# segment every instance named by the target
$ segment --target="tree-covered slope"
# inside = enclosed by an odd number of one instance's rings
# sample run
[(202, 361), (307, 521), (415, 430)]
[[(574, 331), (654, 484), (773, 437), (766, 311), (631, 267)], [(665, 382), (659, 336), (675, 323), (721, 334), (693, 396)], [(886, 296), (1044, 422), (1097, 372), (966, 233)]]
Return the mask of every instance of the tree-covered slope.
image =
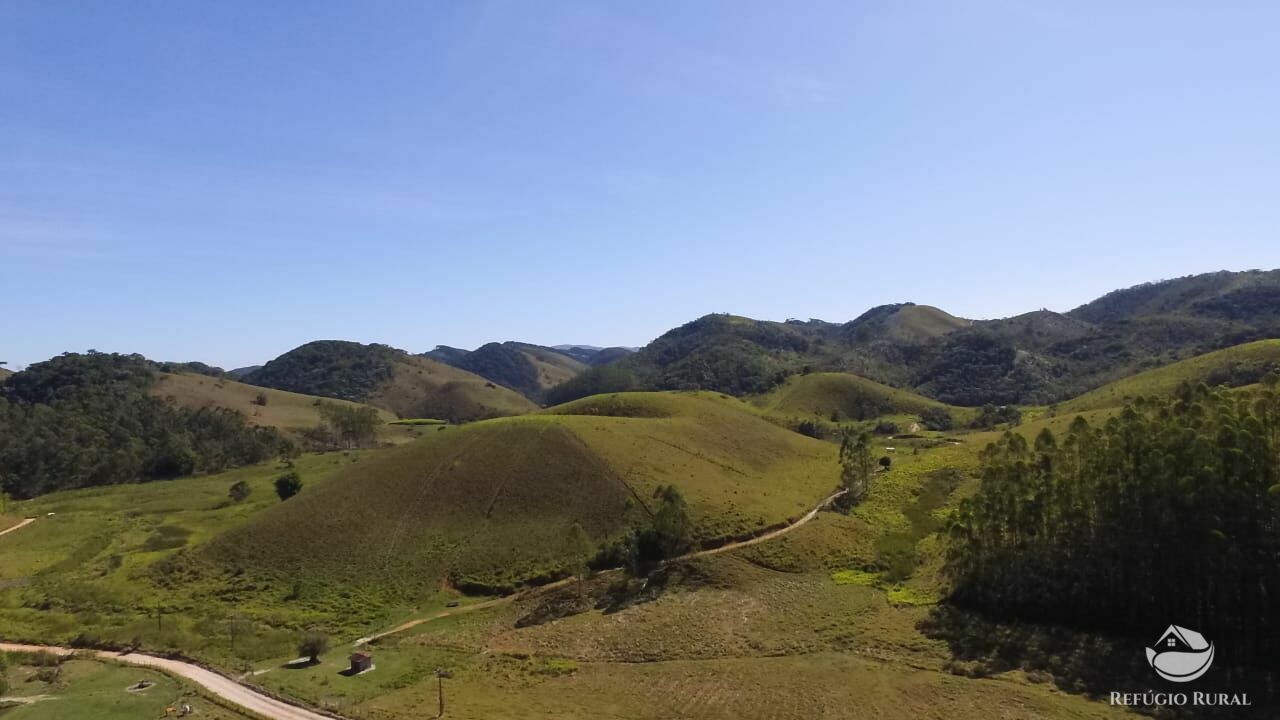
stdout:
[(36, 364), (6, 378), (0, 388), (0, 489), (21, 498), (61, 489), (165, 478), (218, 470), (261, 461), (287, 451), (289, 444), (272, 428), (254, 427), (243, 413), (222, 407), (184, 407), (156, 396), (153, 391), (160, 375), (159, 366), (138, 355), (70, 353)]
[(246, 383), (306, 394), (366, 403), (388, 410), (402, 417), (427, 417), (461, 421), (529, 412), (537, 406), (517, 393), (477, 375), (426, 357), (416, 356), (385, 345), (370, 345), (341, 341), (315, 341), (290, 351), (243, 378)]

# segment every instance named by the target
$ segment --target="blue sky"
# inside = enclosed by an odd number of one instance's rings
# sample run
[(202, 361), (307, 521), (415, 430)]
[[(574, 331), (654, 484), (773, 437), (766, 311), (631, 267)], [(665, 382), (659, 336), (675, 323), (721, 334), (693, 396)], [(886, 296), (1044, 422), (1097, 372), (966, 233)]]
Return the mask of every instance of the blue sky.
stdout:
[(420, 352), (439, 344), (472, 347), (491, 340), (635, 345), (707, 312), (847, 321), (876, 304), (913, 300), (973, 318), (1000, 317), (1044, 307), (1064, 311), (1116, 287), (1203, 271), (1277, 266), (1280, 171), (1280, 10), (1273, 4), (1162, 3), (538, 2), (0, 2), (0, 358), (17, 367), (68, 350), (100, 349), (233, 366), (258, 363), (314, 338), (378, 341)]

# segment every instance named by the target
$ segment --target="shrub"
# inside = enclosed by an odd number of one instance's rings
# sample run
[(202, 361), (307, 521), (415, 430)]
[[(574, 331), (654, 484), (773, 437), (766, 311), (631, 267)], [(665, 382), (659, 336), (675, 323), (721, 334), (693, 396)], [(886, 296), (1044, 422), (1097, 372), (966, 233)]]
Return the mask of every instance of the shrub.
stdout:
[(276, 479), (274, 484), (276, 492), (282, 501), (290, 498), (296, 495), (301, 491), (303, 484), (297, 472), (291, 471)]

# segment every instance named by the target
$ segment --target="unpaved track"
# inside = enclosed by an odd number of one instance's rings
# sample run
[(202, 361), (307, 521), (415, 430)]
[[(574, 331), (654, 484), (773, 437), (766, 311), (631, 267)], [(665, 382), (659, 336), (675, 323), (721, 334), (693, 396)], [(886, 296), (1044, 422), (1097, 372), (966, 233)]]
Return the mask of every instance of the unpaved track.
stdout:
[[(231, 703), (270, 720), (332, 720), (333, 716), (318, 713), (263, 694), (228, 677), (191, 663), (137, 653), (120, 654), (108, 651), (79, 651), (66, 647), (0, 643), (0, 652), (50, 652), (60, 655), (85, 652), (103, 660), (154, 669), (192, 681), (211, 693)], [(377, 634), (356, 640), (357, 645), (406, 630), (432, 620), (510, 603), (519, 598), (545, 593), (571, 584), (577, 578), (569, 577), (549, 584), (518, 593), (441, 612), (429, 617), (416, 619)], [(828, 497), (799, 519), (783, 527), (749, 539), (728, 543), (717, 548), (692, 552), (667, 561), (668, 563), (722, 553), (767, 541), (785, 534), (813, 520), (819, 512), (845, 492), (843, 490)], [(30, 523), (32, 518), (0, 533), (10, 532)], [(608, 570), (597, 575), (615, 573), (619, 570)]]
[(0, 532), (0, 536), (13, 532), (35, 522), (36, 518), (26, 518), (18, 523)]
[[(511, 603), (516, 600), (546, 593), (566, 586), (576, 581), (576, 577), (572, 576), (548, 584), (531, 588), (505, 596), (478, 603), (440, 612), (431, 616), (411, 620), (379, 633), (357, 639), (353, 644), (358, 646), (388, 636), (400, 633), (428, 622), (450, 616)], [(811, 521), (837, 498), (848, 491), (840, 490), (826, 498), (803, 516), (790, 524), (751, 538), (726, 544), (715, 548), (691, 552), (665, 561), (664, 565), (676, 562), (723, 553), (775, 539)], [(611, 569), (596, 573), (595, 577), (617, 573), (620, 569)]]
[(103, 660), (154, 669), (189, 680), (201, 686), (207, 691), (260, 716), (274, 720), (332, 720), (331, 716), (323, 715), (262, 694), (220, 674), (190, 663), (136, 653), (121, 654), (107, 651), (76, 651), (70, 648), (47, 646), (0, 643), (0, 651), (11, 652), (49, 652), (61, 655), (68, 655), (74, 652), (85, 652)]

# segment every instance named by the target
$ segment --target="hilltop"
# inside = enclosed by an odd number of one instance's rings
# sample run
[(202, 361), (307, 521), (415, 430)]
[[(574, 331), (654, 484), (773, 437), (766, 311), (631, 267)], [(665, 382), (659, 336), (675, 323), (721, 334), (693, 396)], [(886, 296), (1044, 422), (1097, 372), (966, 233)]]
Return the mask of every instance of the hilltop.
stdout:
[(291, 350), (241, 378), (244, 383), (294, 392), (370, 404), (406, 418), (436, 418), (460, 421), (518, 414), (534, 410), (536, 406), (520, 394), (459, 368), (384, 345), (371, 345), (342, 341), (315, 341)]
[[(343, 469), (330, 481), (263, 512), (202, 550), (206, 560), (268, 575), (339, 582), (360, 582), (392, 597), (411, 599), (434, 590), (444, 580), (467, 587), (505, 588), (559, 574), (573, 558), (647, 520), (659, 485), (676, 485), (688, 501), (695, 540), (704, 541), (750, 533), (802, 514), (834, 487), (835, 447), (776, 427), (737, 401), (710, 395), (630, 394), (595, 398), (530, 416), (492, 420), (426, 434), (424, 438)], [(574, 548), (567, 538), (574, 522), (585, 530), (592, 548)]]

